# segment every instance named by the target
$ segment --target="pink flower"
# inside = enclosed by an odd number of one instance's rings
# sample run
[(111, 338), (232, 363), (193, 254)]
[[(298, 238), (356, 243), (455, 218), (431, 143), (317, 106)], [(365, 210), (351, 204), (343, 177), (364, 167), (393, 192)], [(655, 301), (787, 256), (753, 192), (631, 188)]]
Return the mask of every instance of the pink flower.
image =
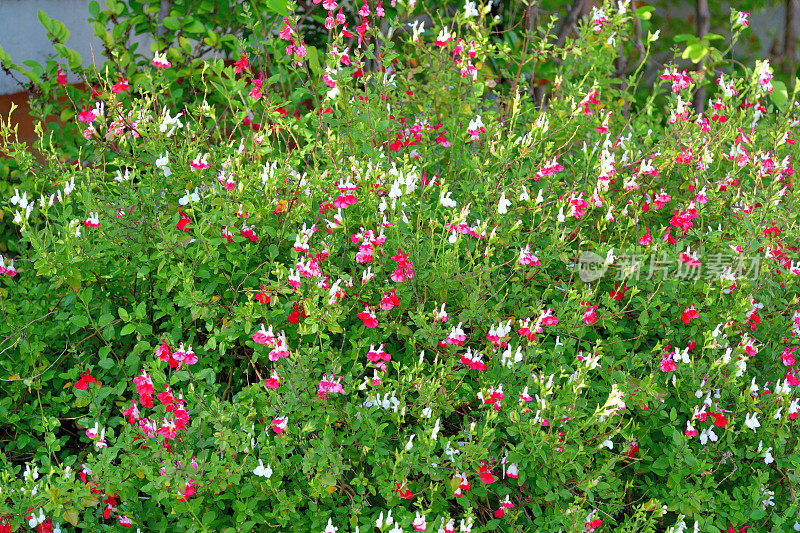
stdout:
[(277, 434), (281, 434), (286, 430), (288, 422), (288, 418), (284, 417), (277, 417), (272, 419), (271, 423), (273, 431)]
[(399, 299), (396, 294), (396, 290), (393, 288), (390, 294), (383, 293), (384, 295), (382, 300), (380, 306), (382, 310), (390, 310), (396, 306), (398, 306), (400, 303)]
[(645, 246), (646, 246), (650, 245), (653, 241), (652, 235), (651, 235), (650, 231), (649, 226), (647, 226), (645, 235), (642, 236), (639, 240), (639, 244)]
[(114, 93), (119, 93), (124, 92), (129, 90), (129, 86), (127, 78), (118, 77), (118, 82), (111, 87), (111, 91)]
[(195, 159), (190, 162), (190, 166), (193, 172), (199, 170), (203, 170), (209, 168), (209, 163), (207, 162), (208, 154), (200, 154), (199, 152)]
[(57, 70), (57, 81), (59, 85), (64, 86), (67, 84), (67, 80), (66, 75), (60, 66), (59, 66)]
[(460, 321), (459, 324), (453, 327), (445, 342), (448, 344), (453, 345), (463, 346), (466, 339), (466, 334), (461, 328), (462, 323)]
[(452, 40), (452, 36), (447, 28), (443, 28), (439, 33), (435, 41), (435, 46), (443, 47)]
[(79, 112), (78, 120), (82, 122), (89, 123), (93, 122), (97, 117), (96, 111), (92, 110), (86, 110), (84, 105), (80, 114)]
[(364, 325), (368, 328), (375, 328), (379, 323), (375, 314), (374, 311), (369, 308), (369, 306), (365, 306), (365, 311), (357, 314), (358, 318), (362, 319)]
[(272, 329), (272, 325), (270, 325), (268, 330), (265, 330), (262, 322), (260, 328), (257, 332), (253, 334), (252, 338), (254, 342), (263, 345), (269, 345), (274, 347), (276, 339)]
[(142, 374), (134, 378), (133, 381), (136, 387), (137, 393), (141, 396), (149, 396), (153, 394), (154, 390), (152, 378), (143, 369)]
[(413, 529), (417, 532), (425, 532), (427, 527), (426, 518), (422, 515), (417, 510), (415, 518), (412, 524)]
[(671, 372), (676, 370), (676, 364), (674, 360), (670, 357), (666, 357), (661, 360), (660, 366), (661, 372)]
[(156, 52), (152, 61), (151, 64), (156, 67), (166, 69), (171, 67), (173, 65), (167, 60), (166, 53), (160, 54)]
[(280, 379), (275, 369), (273, 369), (270, 377), (265, 380), (265, 384), (267, 388), (272, 389), (277, 389), (280, 385)]
[(123, 413), (127, 420), (129, 424), (134, 425), (139, 418), (140, 413), (137, 405), (135, 400), (131, 400), (132, 405), (123, 411)]
[(100, 429), (99, 426), (99, 422), (96, 421), (94, 427), (85, 430), (85, 433), (87, 437), (93, 440), (94, 439), (98, 437)]
[(271, 351), (268, 356), (269, 360), (274, 362), (281, 358), (285, 358), (289, 357), (290, 353), (288, 347), (285, 332), (282, 331), (280, 335), (276, 339), (277, 341), (275, 347)]
[(282, 28), (279, 33), (280, 38), (287, 41), (291, 40), (291, 34), (293, 30), (289, 20), (284, 17), (284, 24)]
[(344, 395), (345, 393), (341, 384), (342, 376), (339, 377), (337, 381), (333, 381), (336, 377), (335, 373), (329, 380), (326, 374), (323, 374), (323, 376), (319, 383), (317, 393), (320, 398), (327, 398), (328, 393), (340, 394)]
[(786, 347), (781, 355), (782, 362), (786, 366), (794, 366), (795, 362), (794, 352), (799, 348), (795, 347)]
[(95, 212), (90, 212), (89, 215), (84, 222), (84, 227), (100, 227), (99, 217), (99, 213)]
[(595, 310), (599, 305), (590, 306), (588, 302), (581, 302), (582, 305), (586, 305), (587, 309), (584, 313), (583, 318), (583, 322), (587, 325), (593, 324), (593, 323), (597, 322), (598, 318)]
[(506, 471), (506, 475), (512, 478), (517, 479), (518, 477), (518, 466), (516, 463), (512, 463), (507, 467)]
[(519, 263), (524, 266), (541, 265), (540, 261), (536, 255), (530, 251), (530, 245), (526, 245), (526, 247), (520, 250)]

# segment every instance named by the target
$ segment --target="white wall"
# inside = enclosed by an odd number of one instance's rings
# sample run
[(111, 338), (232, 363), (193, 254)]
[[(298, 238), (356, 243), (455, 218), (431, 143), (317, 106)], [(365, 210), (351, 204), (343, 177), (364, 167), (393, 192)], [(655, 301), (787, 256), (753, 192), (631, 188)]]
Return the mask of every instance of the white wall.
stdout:
[[(0, 0), (0, 45), (18, 65), (29, 58), (42, 63), (48, 56), (56, 54), (46, 36), (46, 31), (39, 21), (37, 15), (39, 9), (43, 10), (53, 19), (63, 22), (70, 32), (70, 36), (66, 42), (66, 46), (79, 52), (85, 65), (91, 62), (90, 42), (94, 48), (96, 57), (100, 55), (102, 43), (98, 38), (92, 38), (94, 30), (87, 21), (90, 17), (88, 10), (89, 0)], [(0, 94), (7, 94), (17, 92), (21, 90), (11, 77), (0, 71)], [(69, 81), (74, 82), (80, 81), (77, 77), (68, 75)], [(27, 81), (26, 77), (17, 73), (16, 76), (23, 81)], [(61, 63), (67, 63), (62, 58)], [(102, 58), (97, 58), (100, 63)]]

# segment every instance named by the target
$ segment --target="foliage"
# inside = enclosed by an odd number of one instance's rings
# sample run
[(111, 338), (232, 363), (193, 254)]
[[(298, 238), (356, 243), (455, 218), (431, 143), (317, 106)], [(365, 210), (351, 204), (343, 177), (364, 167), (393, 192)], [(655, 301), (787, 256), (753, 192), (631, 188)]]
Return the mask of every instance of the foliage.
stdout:
[[(686, 102), (695, 81), (685, 72), (666, 68), (662, 87), (634, 109), (629, 105), (641, 82), (641, 70), (616, 78), (617, 40), (630, 39), (636, 11), (604, 9), (559, 48), (540, 35), (523, 52), (489, 38), (493, 19), (483, 5), (439, 15), (421, 30), (413, 6), (366, 4), (350, 31), (334, 17), (325, 49), (305, 43), (295, 12), (255, 11), (246, 3), (232, 16), (253, 38), (226, 43), (240, 60), (200, 59), (182, 45), (180, 31), (209, 37), (217, 12), (191, 21), (178, 17), (148, 60), (124, 46), (127, 31), (151, 31), (154, 3), (130, 4), (142, 19), (110, 34), (110, 62), (92, 73), (96, 92), (73, 95), (61, 129), (50, 127), (33, 156), (4, 123), (2, 149), (16, 159), (29, 184), (10, 199), (21, 255), (4, 260), (0, 415), (5, 422), (0, 513), (11, 527), (109, 530), (121, 525), (177, 530), (378, 530), (507, 531), (683, 531), (693, 521), (698, 531), (787, 529), (797, 518), (796, 484), (798, 395), (794, 353), (800, 330), (793, 154), (798, 116), (796, 97), (774, 82), (768, 61), (722, 73), (711, 112), (697, 117)], [(553, 58), (552, 88), (544, 108), (517, 87), (527, 55)], [(54, 61), (34, 83), (44, 91), (64, 91)], [(656, 37), (650, 32), (642, 40), (646, 56)], [(114, 17), (92, 12), (100, 25)]]

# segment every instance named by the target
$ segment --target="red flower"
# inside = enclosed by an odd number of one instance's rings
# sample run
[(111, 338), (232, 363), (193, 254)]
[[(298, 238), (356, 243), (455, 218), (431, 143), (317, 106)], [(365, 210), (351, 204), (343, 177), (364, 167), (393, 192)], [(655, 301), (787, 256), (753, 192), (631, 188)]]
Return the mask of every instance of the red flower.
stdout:
[(413, 497), (413, 493), (412, 493), (407, 489), (409, 488), (401, 489), (400, 483), (395, 482), (397, 492), (400, 493), (400, 497), (404, 499), (412, 499)]
[(183, 494), (179, 494), (177, 498), (180, 501), (188, 501), (188, 499), (196, 493), (196, 487), (197, 485), (192, 478), (192, 480), (186, 483), (183, 492)]
[(265, 291), (265, 287), (266, 286), (262, 285), (260, 287), (261, 291), (255, 296), (255, 299), (260, 303), (264, 305), (268, 304), (270, 301), (270, 297)]
[(88, 383), (98, 383), (98, 387), (102, 387), (102, 383), (101, 383), (95, 378), (90, 375), (90, 371), (88, 370), (83, 374), (81, 374), (81, 377), (78, 382), (75, 383), (75, 388), (81, 390), (88, 390)]
[(717, 427), (724, 427), (727, 425), (728, 421), (725, 417), (723, 413), (712, 413), (712, 417), (713, 415), (715, 419), (715, 422), (714, 422)]
[(620, 301), (624, 298), (625, 294), (631, 288), (627, 288), (624, 283), (622, 289), (618, 291), (618, 283), (615, 283), (615, 287), (614, 290), (610, 291), (609, 296), (615, 300)]
[(636, 457), (636, 453), (640, 450), (639, 449), (638, 443), (634, 442), (633, 442), (630, 447), (629, 451), (626, 456), (627, 458), (631, 458), (632, 459)]
[(186, 213), (180, 212), (180, 219), (176, 225), (176, 229), (183, 231), (189, 231), (188, 226), (191, 220)]
[(695, 309), (694, 303), (691, 307), (686, 307), (681, 319), (684, 323), (689, 324), (692, 319), (699, 318), (699, 313)]
[(490, 469), (482, 459), (481, 466), (477, 472), (480, 476), (482, 482), (489, 484), (494, 483), (496, 480)]
[(299, 307), (296, 301), (293, 305), (293, 310), (291, 314), (289, 315), (288, 320), (290, 323), (294, 324), (298, 323), (301, 315)]

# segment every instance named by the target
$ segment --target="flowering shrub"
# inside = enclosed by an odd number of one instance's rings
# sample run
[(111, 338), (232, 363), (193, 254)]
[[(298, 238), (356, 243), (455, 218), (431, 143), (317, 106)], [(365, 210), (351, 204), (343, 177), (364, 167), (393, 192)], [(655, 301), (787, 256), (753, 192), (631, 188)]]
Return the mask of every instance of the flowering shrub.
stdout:
[(179, 51), (160, 51), (136, 78), (109, 67), (98, 87), (71, 111), (83, 132), (84, 165), (69, 165), (42, 141), (40, 164), (3, 128), (6, 151), (15, 155), (34, 185), (7, 200), (25, 256), (3, 263), (3, 307), (10, 333), (0, 413), (22, 436), (5, 448), (0, 511), (4, 525), (44, 530), (128, 527), (190, 530), (423, 531), (652, 531), (786, 529), (797, 521), (796, 481), (798, 396), (795, 357), (800, 331), (793, 155), (799, 115), (795, 102), (775, 97), (769, 64), (721, 73), (707, 114), (694, 114), (689, 102), (692, 75), (667, 65), (661, 87), (640, 110), (624, 104), (638, 77), (623, 85), (614, 76), (615, 40), (627, 35), (633, 15), (625, 3), (605, 7), (563, 49), (553, 50), (543, 38), (534, 52), (556, 56), (560, 68), (545, 109), (483, 67), (510, 59), (487, 37), (492, 21), (476, 3), (427, 29), (410, 2), (364, 2), (353, 21), (328, 0), (317, 7), (331, 35), (325, 51), (306, 45), (295, 18), (278, 16), (271, 40), (238, 43), (236, 64), (202, 61), (203, 98), (175, 106), (171, 70), (181, 68)]

